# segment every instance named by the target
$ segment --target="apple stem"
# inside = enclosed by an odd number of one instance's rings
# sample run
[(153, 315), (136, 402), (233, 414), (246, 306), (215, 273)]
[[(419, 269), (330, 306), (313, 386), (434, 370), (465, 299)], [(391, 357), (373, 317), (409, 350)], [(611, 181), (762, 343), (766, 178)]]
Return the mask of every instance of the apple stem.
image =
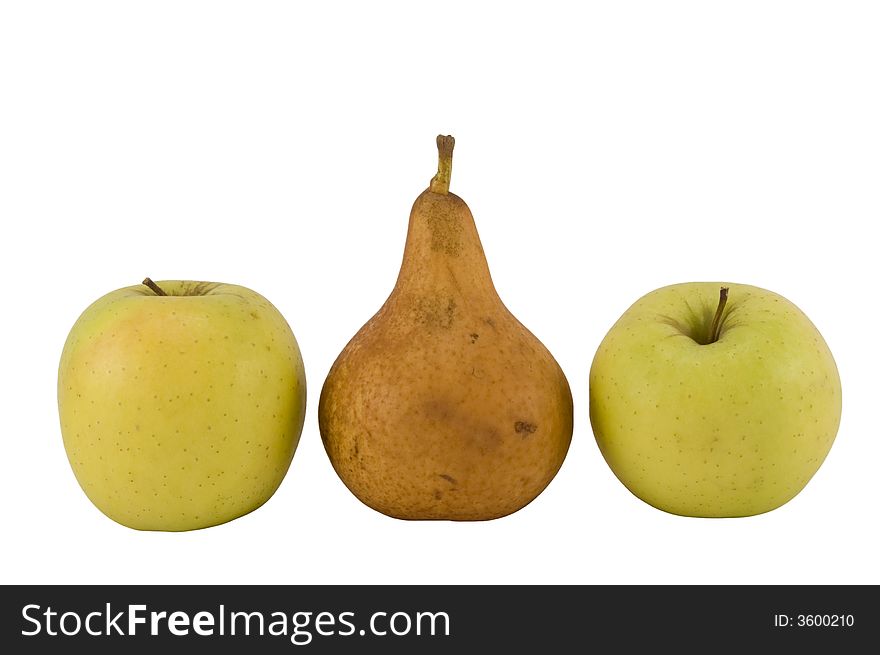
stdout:
[(710, 328), (709, 335), (708, 344), (717, 342), (720, 335), (723, 311), (727, 302), (729, 289), (728, 287), (721, 287), (719, 297), (719, 302)]
[(168, 296), (151, 278), (147, 277), (143, 280), (142, 284), (146, 286), (154, 292), (158, 296)]
[(445, 195), (449, 193), (449, 189), (451, 177), (452, 158), (455, 141), (453, 136), (438, 135), (436, 139), (439, 157), (438, 162), (438, 173), (431, 179), (430, 188), (432, 192)]

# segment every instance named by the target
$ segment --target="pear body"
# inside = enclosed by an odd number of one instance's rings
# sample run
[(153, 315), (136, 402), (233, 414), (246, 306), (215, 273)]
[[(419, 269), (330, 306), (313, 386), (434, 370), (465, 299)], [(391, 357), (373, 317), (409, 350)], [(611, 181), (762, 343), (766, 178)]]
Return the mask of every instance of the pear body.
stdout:
[(463, 200), (451, 193), (435, 193), (429, 189), (419, 196), (412, 209), (403, 264), (395, 288), (379, 312), (355, 335), (334, 363), (322, 390), (319, 411), (320, 428), (325, 448), (338, 475), (359, 500), (384, 514), (403, 519), (485, 520), (507, 515), (525, 506), (547, 486), (563, 462), (571, 440), (573, 415), (571, 392), (563, 372), (548, 350), (506, 309), (494, 288), (471, 212)]

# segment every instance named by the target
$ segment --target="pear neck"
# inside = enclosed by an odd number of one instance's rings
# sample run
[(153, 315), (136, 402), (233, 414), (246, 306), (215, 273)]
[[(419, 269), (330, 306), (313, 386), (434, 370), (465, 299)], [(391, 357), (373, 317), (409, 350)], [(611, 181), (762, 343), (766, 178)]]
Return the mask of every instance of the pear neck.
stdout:
[(453, 194), (439, 194), (428, 188), (416, 201), (411, 212), (403, 261), (396, 289), (426, 293), (457, 294), (477, 297), (497, 297), (493, 285), (484, 253), (472, 214), (463, 200)]

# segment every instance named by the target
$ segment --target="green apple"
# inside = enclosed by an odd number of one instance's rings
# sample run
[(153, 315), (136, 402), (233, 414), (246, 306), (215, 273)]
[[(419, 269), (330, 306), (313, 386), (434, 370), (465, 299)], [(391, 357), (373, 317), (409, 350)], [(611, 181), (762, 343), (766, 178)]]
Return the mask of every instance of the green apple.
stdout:
[(287, 472), (303, 427), (306, 389), (303, 364), (295, 337), (282, 315), (262, 295), (238, 285), (169, 280), (157, 284), (148, 279), (142, 285), (123, 288), (103, 296), (84, 311), (71, 330), (62, 353), (58, 379), (58, 401), (64, 445), (76, 478), (90, 500), (111, 519), (135, 529), (179, 531), (202, 528), (230, 521), (255, 509), (271, 497)]
[(590, 417), (597, 442), (612, 471), (632, 493), (653, 506), (675, 514), (704, 517), (729, 517), (753, 515), (776, 509), (799, 493), (819, 468), (835, 440), (841, 413), (841, 390), (838, 372), (831, 352), (817, 329), (795, 305), (775, 293), (752, 286), (722, 283), (686, 283), (661, 288), (639, 299), (611, 328), (595, 355), (590, 374)]

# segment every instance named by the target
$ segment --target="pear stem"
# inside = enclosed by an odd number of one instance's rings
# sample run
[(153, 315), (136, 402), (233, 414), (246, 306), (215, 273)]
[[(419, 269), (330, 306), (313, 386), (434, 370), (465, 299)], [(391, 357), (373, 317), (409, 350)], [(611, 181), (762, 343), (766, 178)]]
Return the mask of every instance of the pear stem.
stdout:
[(450, 179), (451, 181), (452, 158), (455, 141), (454, 137), (450, 136), (438, 135), (436, 140), (438, 151), (438, 172), (432, 179), (430, 185), (430, 191), (445, 195), (449, 193)]
[(168, 296), (151, 278), (147, 277), (143, 280), (142, 284), (146, 286), (154, 292), (158, 296)]
[(708, 344), (717, 342), (720, 335), (723, 311), (727, 303), (729, 288), (727, 287), (721, 287), (719, 297), (719, 302), (710, 328), (709, 335)]

